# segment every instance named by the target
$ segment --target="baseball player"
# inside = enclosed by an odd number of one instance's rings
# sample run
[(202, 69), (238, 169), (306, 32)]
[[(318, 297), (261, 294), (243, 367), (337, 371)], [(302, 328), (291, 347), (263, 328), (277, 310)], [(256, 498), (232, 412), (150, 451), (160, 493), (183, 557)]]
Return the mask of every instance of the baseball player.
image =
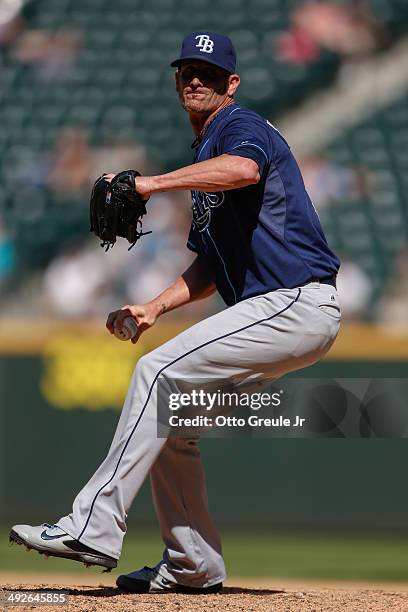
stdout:
[(329, 248), (314, 207), (308, 195), (297, 164), (284, 137), (267, 120), (237, 104), (234, 97), (241, 81), (236, 71), (236, 55), (230, 38), (211, 32), (193, 32), (183, 40), (180, 57), (174, 61), (177, 93), (195, 134), (193, 164), (170, 173), (136, 178), (135, 189), (144, 199), (161, 191), (192, 190), (192, 223), (187, 245), (196, 255), (194, 262), (168, 289), (148, 303), (129, 305), (108, 315), (107, 327), (111, 333), (130, 315), (138, 324), (137, 340), (164, 313), (218, 291), (228, 307), (195, 325), (138, 360), (109, 452), (104, 461), (76, 497), (71, 513), (54, 523), (37, 526), (17, 525), (12, 528), (11, 539), (43, 553), (114, 569), (121, 552), (128, 510), (148, 473), (165, 548), (162, 558), (154, 568), (146, 567), (118, 577), (117, 584), (124, 591), (206, 593), (219, 591), (226, 576), (219, 535), (209, 514), (203, 470), (197, 440), (157, 437), (157, 379), (164, 374), (167, 380), (188, 380), (194, 377), (249, 380), (259, 378), (271, 380), (315, 362), (329, 350), (338, 332), (341, 317), (335, 283), (340, 261)]

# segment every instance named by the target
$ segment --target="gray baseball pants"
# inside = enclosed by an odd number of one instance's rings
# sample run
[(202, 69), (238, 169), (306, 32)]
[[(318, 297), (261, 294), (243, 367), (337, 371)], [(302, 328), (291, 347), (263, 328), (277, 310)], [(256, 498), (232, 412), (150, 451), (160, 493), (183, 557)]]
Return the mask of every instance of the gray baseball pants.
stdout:
[(336, 290), (330, 285), (313, 282), (300, 288), (279, 290), (245, 300), (198, 323), (140, 359), (135, 369), (114, 437), (106, 458), (75, 499), (72, 512), (56, 523), (70, 535), (90, 547), (115, 558), (119, 558), (126, 529), (127, 513), (146, 476), (150, 473), (154, 502), (165, 546), (160, 572), (165, 578), (189, 586), (211, 586), (226, 578), (219, 535), (208, 510), (204, 473), (196, 440), (176, 438), (157, 438), (157, 378), (164, 373), (168, 379), (215, 378), (225, 379), (235, 377), (249, 380), (255, 376), (272, 379), (314, 363), (326, 353), (336, 338), (340, 322), (340, 312)]

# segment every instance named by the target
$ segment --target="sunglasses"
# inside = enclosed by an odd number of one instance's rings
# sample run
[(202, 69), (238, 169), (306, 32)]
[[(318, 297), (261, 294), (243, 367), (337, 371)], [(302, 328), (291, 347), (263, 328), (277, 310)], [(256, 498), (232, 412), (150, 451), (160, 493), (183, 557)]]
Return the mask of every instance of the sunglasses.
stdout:
[(190, 66), (180, 67), (180, 74), (182, 79), (186, 81), (191, 81), (194, 77), (198, 77), (202, 81), (213, 81), (228, 77), (227, 76), (227, 72), (218, 68), (209, 66)]

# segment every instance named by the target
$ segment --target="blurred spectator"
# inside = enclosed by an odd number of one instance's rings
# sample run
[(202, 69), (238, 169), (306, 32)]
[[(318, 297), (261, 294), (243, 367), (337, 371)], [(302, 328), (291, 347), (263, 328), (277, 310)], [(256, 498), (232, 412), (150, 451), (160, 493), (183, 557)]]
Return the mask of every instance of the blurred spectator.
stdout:
[[(152, 230), (153, 234), (141, 239), (132, 250), (128, 251), (128, 243), (120, 238), (112, 250), (107, 253), (99, 247), (96, 239), (83, 243), (67, 246), (49, 265), (44, 274), (43, 281), (44, 292), (42, 309), (48, 315), (64, 318), (77, 319), (93, 316), (104, 317), (109, 311), (119, 307), (126, 303), (144, 303), (155, 297), (180, 275), (189, 265), (195, 256), (185, 247), (191, 221), (191, 215), (186, 194), (159, 194), (149, 202), (149, 214), (145, 217), (143, 228), (146, 232)], [(189, 306), (187, 311), (183, 309), (182, 317), (198, 317), (212, 310), (214, 304), (210, 299)], [(179, 312), (170, 316), (181, 316)]]
[(50, 263), (44, 274), (45, 308), (52, 315), (72, 319), (105, 314), (107, 305), (103, 298), (109, 278), (106, 272), (104, 253), (101, 249), (94, 248), (94, 244), (65, 246), (65, 250)]
[(95, 149), (92, 154), (91, 172), (92, 182), (99, 176), (105, 172), (111, 172), (116, 173), (131, 168), (138, 169), (142, 174), (146, 173), (147, 164), (145, 148), (140, 144), (128, 139), (122, 137), (107, 143)]
[(146, 302), (154, 297), (162, 291), (183, 272), (192, 260), (192, 255), (186, 247), (187, 238), (191, 221), (189, 209), (184, 205), (183, 196), (176, 196), (172, 194), (158, 194), (148, 203), (148, 212), (143, 225), (144, 230), (152, 230), (152, 235), (141, 239), (132, 251), (131, 255), (133, 260), (131, 265), (123, 266), (122, 275), (127, 299), (132, 303)]
[(349, 200), (353, 189), (353, 175), (351, 170), (340, 165), (322, 155), (312, 155), (299, 161), (306, 188), (316, 208), (320, 210), (324, 208), (334, 201)]
[(337, 286), (342, 314), (343, 321), (356, 321), (366, 318), (371, 301), (372, 293), (372, 285), (369, 277), (357, 263), (341, 255), (341, 265), (337, 279)]
[(33, 70), (38, 77), (46, 81), (66, 77), (69, 73), (72, 67), (81, 45), (81, 37), (78, 32), (63, 30), (55, 31), (39, 30), (25, 31), (18, 39), (15, 46), (15, 57), (23, 64), (27, 67)]
[[(191, 204), (188, 194), (184, 193), (158, 194), (148, 204), (149, 213), (144, 222), (143, 230), (153, 230), (153, 234), (141, 239), (135, 247), (124, 259), (119, 275), (120, 281), (123, 285), (125, 303), (144, 303), (155, 297), (172, 283), (181, 274), (186, 270), (196, 256), (186, 248), (186, 244), (191, 222)], [(217, 295), (212, 298), (196, 302), (168, 314), (165, 318), (199, 319), (214, 313), (214, 305)], [(224, 307), (221, 302), (218, 309)]]
[(279, 36), (276, 41), (279, 58), (285, 60), (290, 63), (297, 64), (308, 64), (318, 60), (321, 51), (319, 45), (305, 32), (299, 29), (295, 29)]
[(400, 328), (403, 327), (408, 327), (408, 249), (406, 248), (400, 252), (396, 260), (394, 273), (389, 284), (385, 289), (384, 293), (377, 310), (377, 318), (379, 323), (392, 327)]
[(382, 43), (384, 36), (379, 26), (374, 20), (365, 2), (354, 2), (347, 5), (316, 0), (304, 3), (297, 7), (291, 17), (291, 29), (277, 39), (277, 47), (279, 56), (286, 61), (294, 63), (309, 63), (315, 61), (319, 57), (321, 50), (329, 51), (344, 57), (356, 57), (368, 55)]
[(57, 191), (65, 193), (76, 192), (86, 189), (96, 180), (97, 176), (93, 177), (92, 166), (92, 153), (89, 147), (88, 140), (88, 134), (82, 127), (77, 127), (69, 126), (62, 129), (57, 138), (50, 162), (50, 172), (48, 178), (48, 182), (50, 187)]
[(81, 126), (69, 125), (62, 128), (57, 136), (53, 149), (44, 153), (39, 153), (23, 158), (20, 166), (18, 163), (14, 171), (14, 179), (17, 185), (23, 184), (28, 188), (49, 188), (60, 194), (71, 196), (85, 193), (89, 195), (94, 181), (104, 172), (117, 172), (130, 168), (136, 168), (144, 174), (148, 167), (146, 159), (145, 147), (131, 140), (120, 138), (96, 147), (90, 147), (88, 131)]
[(28, 154), (16, 160), (16, 164), (12, 174), (10, 174), (10, 181), (14, 180), (16, 188), (19, 188), (22, 184), (28, 189), (42, 189), (48, 186), (48, 180), (50, 172), (51, 158), (50, 160), (51, 155), (49, 151), (45, 153), (39, 153), (36, 151), (30, 151)]
[(4, 283), (10, 276), (13, 270), (15, 263), (15, 258), (14, 247), (12, 241), (8, 235), (0, 217), (0, 291), (4, 285)]
[(368, 194), (371, 189), (370, 178), (365, 168), (344, 166), (323, 155), (317, 154), (302, 158), (299, 162), (306, 188), (316, 208), (320, 210), (335, 202), (339, 202), (362, 198)]
[(17, 37), (21, 32), (24, 26), (24, 21), (22, 17), (19, 13), (23, 3), (23, 0), (10, 0), (7, 2), (0, 2), (0, 54), (9, 48), (15, 41)]

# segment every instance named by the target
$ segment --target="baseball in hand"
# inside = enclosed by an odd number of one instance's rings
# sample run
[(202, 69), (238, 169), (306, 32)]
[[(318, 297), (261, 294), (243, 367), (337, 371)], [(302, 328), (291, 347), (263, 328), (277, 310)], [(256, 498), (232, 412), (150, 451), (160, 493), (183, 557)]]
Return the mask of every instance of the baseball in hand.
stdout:
[(136, 335), (137, 331), (137, 325), (135, 321), (132, 317), (126, 317), (123, 322), (122, 330), (117, 329), (114, 325), (114, 334), (116, 338), (120, 340), (125, 341), (132, 339)]

